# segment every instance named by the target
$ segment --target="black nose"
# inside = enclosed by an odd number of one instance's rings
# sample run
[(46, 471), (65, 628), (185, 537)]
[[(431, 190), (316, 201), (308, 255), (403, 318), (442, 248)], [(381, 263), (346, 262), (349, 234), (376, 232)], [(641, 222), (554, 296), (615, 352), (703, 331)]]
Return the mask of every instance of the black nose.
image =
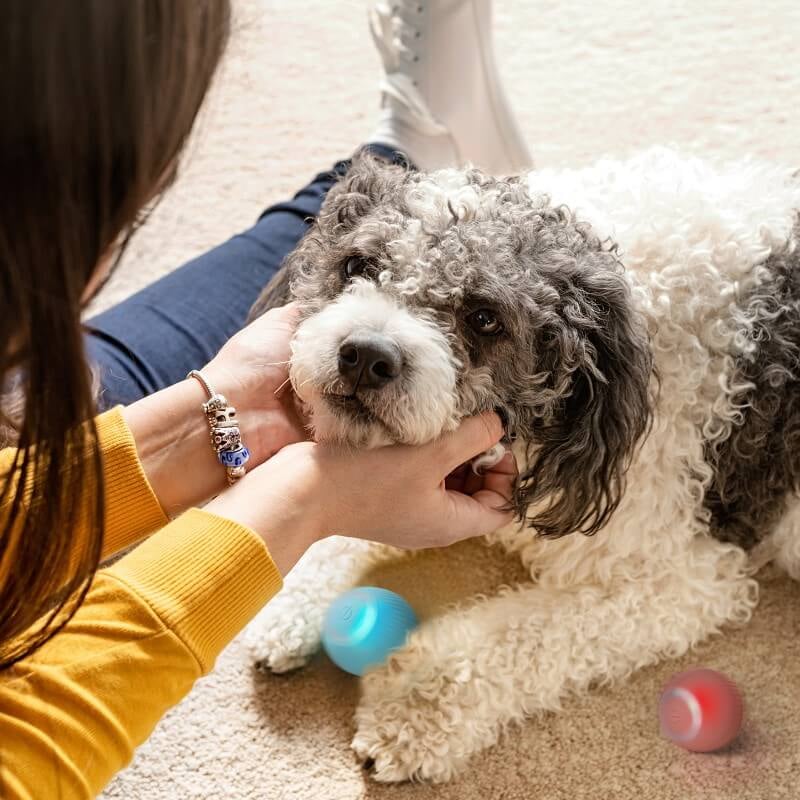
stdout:
[(338, 368), (341, 379), (348, 393), (352, 393), (358, 388), (380, 388), (397, 378), (401, 371), (402, 359), (399, 347), (389, 338), (378, 334), (350, 336), (341, 343), (338, 356)]

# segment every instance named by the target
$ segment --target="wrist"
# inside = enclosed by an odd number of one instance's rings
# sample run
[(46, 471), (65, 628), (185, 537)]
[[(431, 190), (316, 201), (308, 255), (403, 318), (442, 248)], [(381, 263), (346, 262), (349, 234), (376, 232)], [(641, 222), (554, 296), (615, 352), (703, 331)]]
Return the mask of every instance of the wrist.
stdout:
[(230, 339), (201, 371), (216, 391), (222, 394), (236, 407), (242, 435), (251, 454), (250, 469), (269, 459), (286, 445), (308, 439), (308, 433), (302, 411), (295, 404), (296, 399), (289, 380), (288, 367), (291, 356), (290, 344), (298, 316), (297, 309), (290, 305), (279, 309), (273, 309), (248, 325)]
[(202, 410), (204, 395), (202, 387), (195, 380), (185, 380), (124, 408), (122, 413), (134, 437), (138, 455), (147, 478), (167, 516), (175, 516), (191, 506), (198, 505), (223, 489), (226, 484), (225, 470), (221, 466), (209, 442), (208, 428)]
[(292, 390), (286, 391), (286, 398), (275, 398), (275, 390), (261, 382), (248, 381), (216, 358), (200, 371), (212, 387), (235, 407), (243, 440), (250, 452), (251, 458), (247, 468), (252, 469), (270, 458), (286, 444), (304, 438), (296, 432), (302, 430), (302, 423), (294, 412)]
[(193, 369), (186, 377), (197, 381), (204, 388), (207, 398), (202, 407), (209, 431), (209, 440), (219, 461), (225, 469), (228, 483), (233, 484), (247, 473), (246, 465), (251, 457), (249, 450), (242, 442), (241, 433), (235, 407), (229, 403), (226, 397), (212, 388), (203, 374)]
[(301, 502), (292, 490), (295, 486), (281, 486), (292, 479), (286, 475), (276, 474), (270, 476), (270, 484), (265, 491), (263, 477), (256, 474), (266, 468), (262, 468), (245, 476), (234, 485), (223, 491), (204, 507), (207, 511), (230, 520), (251, 530), (262, 540), (282, 575), (286, 575), (303, 554), (315, 543), (324, 537), (322, 525), (317, 522), (318, 516), (310, 503)]

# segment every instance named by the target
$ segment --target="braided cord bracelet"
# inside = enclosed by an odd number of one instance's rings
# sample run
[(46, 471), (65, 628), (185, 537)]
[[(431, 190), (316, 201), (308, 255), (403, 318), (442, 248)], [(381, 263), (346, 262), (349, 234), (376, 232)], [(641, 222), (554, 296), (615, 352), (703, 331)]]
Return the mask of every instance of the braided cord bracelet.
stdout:
[(187, 378), (194, 378), (201, 384), (209, 398), (201, 405), (208, 425), (211, 444), (219, 461), (226, 470), (228, 483), (232, 485), (247, 472), (245, 465), (250, 458), (250, 452), (242, 443), (240, 430), (236, 416), (236, 409), (230, 405), (224, 395), (215, 392), (202, 374), (197, 370), (193, 370), (188, 373)]

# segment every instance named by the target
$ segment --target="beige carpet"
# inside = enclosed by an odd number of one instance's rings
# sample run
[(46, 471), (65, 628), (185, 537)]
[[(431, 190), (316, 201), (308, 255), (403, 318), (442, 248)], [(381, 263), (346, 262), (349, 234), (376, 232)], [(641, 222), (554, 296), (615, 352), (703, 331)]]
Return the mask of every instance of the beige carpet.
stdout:
[[(754, 623), (710, 642), (691, 657), (639, 673), (627, 686), (570, 703), (563, 714), (532, 721), (474, 761), (465, 775), (446, 787), (374, 785), (347, 749), (358, 685), (321, 658), (301, 673), (281, 678), (255, 677), (241, 645), (235, 642), (185, 702), (166, 717), (131, 765), (106, 791), (106, 800), (195, 800), (257, 798), (272, 800), (394, 800), (429, 797), (465, 800), (579, 799), (660, 800), (797, 798), (800, 763), (800, 586), (780, 578), (767, 582)], [(619, 154), (655, 143), (672, 143), (696, 153), (757, 154), (800, 166), (800, 6), (793, 0), (620, 0), (548, 3), (531, 0), (497, 0), (497, 34), (503, 72), (540, 166), (584, 163), (604, 153)], [(378, 63), (365, 27), (365, 0), (247, 0), (238, 6), (237, 29), (225, 67), (182, 177), (136, 243), (100, 305), (107, 305), (249, 224), (266, 204), (286, 196), (315, 172), (353, 149), (369, 132), (375, 108)], [(740, 744), (724, 756), (691, 756), (659, 739), (654, 712), (659, 689), (672, 672), (696, 663), (722, 669), (737, 680), (746, 695), (748, 718)], [(401, 590), (426, 615), (448, 600), (521, 578), (515, 566), (471, 544), (424, 558), (413, 574), (406, 566), (386, 570), (372, 580)]]

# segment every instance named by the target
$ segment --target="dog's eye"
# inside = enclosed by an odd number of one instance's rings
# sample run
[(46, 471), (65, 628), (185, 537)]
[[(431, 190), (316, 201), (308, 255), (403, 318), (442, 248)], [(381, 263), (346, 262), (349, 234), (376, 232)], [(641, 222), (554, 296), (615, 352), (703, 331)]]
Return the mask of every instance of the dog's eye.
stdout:
[(370, 264), (361, 256), (352, 256), (346, 261), (343, 272), (346, 280), (351, 280), (356, 277), (367, 277)]
[(495, 336), (499, 334), (503, 331), (503, 326), (495, 313), (489, 309), (479, 309), (468, 316), (467, 321), (473, 330), (480, 335), (485, 336)]

